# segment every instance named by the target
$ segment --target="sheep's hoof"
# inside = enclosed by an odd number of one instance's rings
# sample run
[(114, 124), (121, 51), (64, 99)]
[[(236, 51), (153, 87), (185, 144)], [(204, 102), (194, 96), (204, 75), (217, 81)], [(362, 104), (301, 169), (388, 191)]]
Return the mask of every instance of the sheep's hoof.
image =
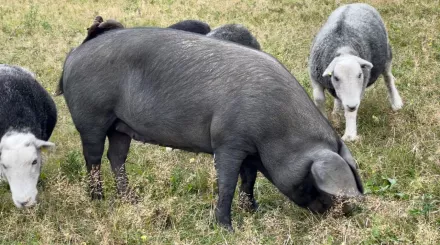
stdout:
[(176, 149), (171, 147), (165, 147), (166, 152), (170, 152), (175, 151), (177, 152), (181, 150), (180, 149)]
[(403, 103), (401, 99), (400, 98), (395, 100), (391, 103), (391, 106), (393, 111), (397, 111), (401, 109), (403, 107)]
[(351, 142), (359, 140), (359, 136), (355, 135), (344, 134), (342, 137), (342, 140), (347, 142)]

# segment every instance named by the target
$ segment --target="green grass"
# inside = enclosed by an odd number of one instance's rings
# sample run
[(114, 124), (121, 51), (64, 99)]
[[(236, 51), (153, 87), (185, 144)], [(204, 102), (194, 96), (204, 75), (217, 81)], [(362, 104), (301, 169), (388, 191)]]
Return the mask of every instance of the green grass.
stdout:
[[(361, 141), (348, 145), (360, 166), (360, 170), (368, 195), (360, 210), (352, 217), (340, 217), (333, 215), (315, 215), (294, 205), (282, 195), (263, 177), (258, 178), (255, 192), (261, 208), (255, 215), (239, 209), (234, 200), (233, 209), (233, 223), (237, 231), (233, 235), (215, 225), (213, 213), (216, 199), (215, 173), (212, 159), (206, 155), (174, 151), (167, 153), (163, 147), (133, 143), (127, 162), (127, 169), (131, 184), (142, 198), (138, 204), (129, 204), (117, 199), (114, 183), (107, 158), (103, 160), (106, 199), (102, 201), (91, 201), (87, 193), (87, 178), (78, 135), (62, 97), (54, 97), (59, 111), (58, 123), (51, 140), (57, 144), (56, 152), (48, 154), (39, 185), (39, 204), (33, 209), (17, 210), (13, 205), (7, 184), (0, 184), (0, 244), (343, 244), (440, 244), (440, 0), (368, 0), (380, 12), (387, 26), (394, 53), (394, 74), (397, 79), (397, 85), (405, 104), (403, 109), (396, 113), (391, 112), (382, 78), (368, 91), (361, 105), (358, 122)], [(14, 64), (26, 67), (35, 72), (39, 80), (50, 93), (55, 91), (66, 54), (71, 48), (80, 44), (96, 15), (119, 20), (126, 26), (166, 26), (183, 19), (201, 19), (214, 27), (228, 23), (242, 23), (256, 35), (264, 50), (278, 58), (295, 76), (310, 94), (307, 60), (311, 41), (332, 10), (347, 1), (281, 0), (266, 1), (232, 0), (221, 1), (195, 0), (129, 0), (94, 1), (78, 0), (57, 1), (51, 0), (2, 0), (0, 7), (0, 63)], [(328, 99), (328, 111), (333, 102)]]

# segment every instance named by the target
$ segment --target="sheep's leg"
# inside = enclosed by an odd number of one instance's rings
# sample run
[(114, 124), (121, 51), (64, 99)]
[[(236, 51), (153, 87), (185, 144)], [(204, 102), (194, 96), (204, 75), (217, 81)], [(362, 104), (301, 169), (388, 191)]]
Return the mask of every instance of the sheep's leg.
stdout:
[(345, 132), (342, 138), (345, 141), (354, 141), (358, 139), (359, 138), (357, 135), (357, 113), (358, 109), (355, 109), (357, 110), (351, 112), (347, 110), (345, 110), (345, 117), (346, 123)]
[(315, 104), (324, 116), (324, 117), (328, 118), (327, 117), (325, 109), (325, 99), (324, 87), (320, 84), (312, 79), (311, 82), (312, 87), (313, 91), (313, 95)]
[(391, 72), (392, 68), (392, 62), (388, 61), (386, 65), (386, 68), (383, 74), (385, 82), (385, 83), (387, 87), (389, 98), (390, 103), (393, 110), (396, 111), (402, 108), (403, 104), (402, 100), (397, 89), (395, 85), (395, 79)]

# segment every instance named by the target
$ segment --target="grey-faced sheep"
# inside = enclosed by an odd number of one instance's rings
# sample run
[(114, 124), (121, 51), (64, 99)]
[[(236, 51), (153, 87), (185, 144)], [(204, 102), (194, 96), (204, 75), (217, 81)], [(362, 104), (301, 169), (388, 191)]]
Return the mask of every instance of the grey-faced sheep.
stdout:
[(335, 97), (333, 114), (337, 116), (344, 108), (346, 123), (345, 132), (342, 139), (346, 141), (352, 141), (358, 138), (356, 121), (358, 109), (366, 88), (374, 83), (382, 73), (386, 84), (392, 109), (396, 111), (402, 107), (403, 103), (394, 83), (394, 78), (391, 72), (392, 54), (385, 26), (377, 10), (366, 4), (349, 4), (340, 7), (334, 11), (316, 36), (313, 42), (309, 59), (309, 71), (315, 104), (325, 116), (325, 97), (324, 90), (326, 89)]
[(42, 163), (41, 152), (43, 148), (53, 147), (54, 143), (48, 142), (56, 123), (57, 115), (55, 104), (49, 95), (37, 81), (32, 73), (20, 67), (0, 64), (0, 175), (4, 177), (8, 182), (11, 190), (14, 203), (18, 208), (31, 206), (35, 204), (38, 191), (36, 186), (39, 178)]

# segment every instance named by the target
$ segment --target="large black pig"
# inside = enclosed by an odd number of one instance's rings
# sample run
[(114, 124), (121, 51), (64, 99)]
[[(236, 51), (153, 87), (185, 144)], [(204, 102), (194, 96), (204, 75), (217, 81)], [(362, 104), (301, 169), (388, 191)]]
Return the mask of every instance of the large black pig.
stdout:
[(116, 29), (102, 34), (82, 44), (70, 52), (65, 62), (60, 84), (60, 93), (63, 93), (75, 125), (81, 137), (86, 165), (91, 177), (92, 197), (101, 198), (100, 166), (106, 136), (109, 140), (108, 156), (116, 178), (118, 191), (123, 194), (127, 192), (127, 180), (124, 165), (132, 139), (190, 151), (214, 154), (218, 183), (219, 196), (216, 209), (216, 217), (219, 223), (231, 229), (231, 205), (239, 175), (242, 179), (240, 190), (254, 209), (258, 206), (252, 193), (258, 171), (262, 172), (280, 191), (297, 204), (317, 212), (324, 212), (334, 205), (334, 197), (348, 198), (362, 196), (363, 189), (356, 165), (349, 151), (340, 138), (315, 106), (303, 88), (284, 66), (270, 55), (244, 46), (191, 33), (163, 28), (135, 28), (131, 29)]

